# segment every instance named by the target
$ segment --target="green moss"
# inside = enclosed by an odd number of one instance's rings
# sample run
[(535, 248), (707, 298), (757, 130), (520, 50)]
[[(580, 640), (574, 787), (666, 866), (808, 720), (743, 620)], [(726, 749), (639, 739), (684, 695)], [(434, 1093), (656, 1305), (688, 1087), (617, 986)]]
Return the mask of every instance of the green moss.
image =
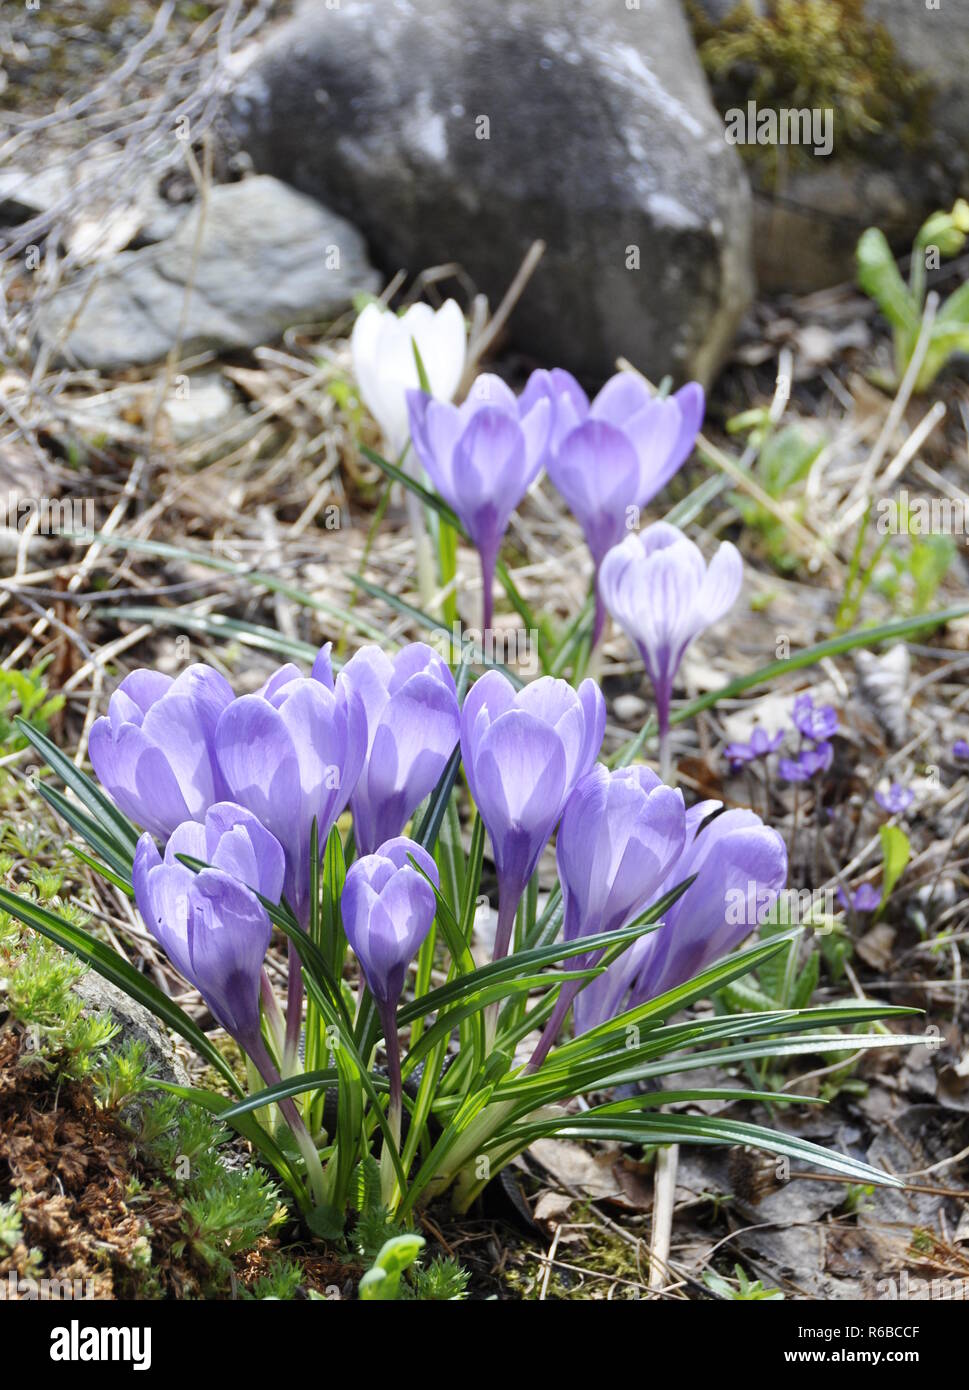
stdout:
[[(688, 0), (688, 10), (701, 61), (722, 114), (753, 99), (760, 110), (815, 109), (833, 111), (835, 158), (889, 159), (894, 151), (916, 149), (930, 139), (931, 83), (904, 63), (885, 27), (866, 18), (863, 0), (773, 0), (765, 16), (757, 15), (746, 0), (742, 0), (720, 24), (713, 23), (695, 0)], [(740, 153), (759, 168), (768, 183), (775, 179), (782, 156), (790, 167), (804, 166), (815, 158), (809, 147), (741, 144)]]
[[(648, 1273), (645, 1245), (637, 1245), (600, 1226), (583, 1206), (578, 1206), (569, 1219), (584, 1229), (581, 1245), (561, 1245), (558, 1258), (575, 1270), (552, 1265), (544, 1297), (550, 1301), (604, 1299), (609, 1295), (613, 1301), (641, 1300), (644, 1294)], [(541, 1252), (528, 1250), (522, 1264), (512, 1264), (502, 1273), (502, 1282), (510, 1293), (525, 1301), (537, 1300), (543, 1286), (546, 1269)]]

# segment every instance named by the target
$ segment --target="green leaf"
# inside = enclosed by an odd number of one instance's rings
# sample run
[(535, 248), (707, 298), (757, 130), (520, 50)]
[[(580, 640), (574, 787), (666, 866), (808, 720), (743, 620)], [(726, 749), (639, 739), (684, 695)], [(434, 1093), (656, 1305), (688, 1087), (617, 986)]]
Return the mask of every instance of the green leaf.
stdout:
[(237, 1093), (241, 1095), (241, 1088), (230, 1065), (197, 1025), (162, 990), (115, 951), (79, 927), (69, 923), (48, 910), (0, 887), (0, 907), (28, 926), (82, 959), (106, 979), (117, 986), (192, 1044), (202, 1057), (216, 1067)]
[(918, 332), (919, 312), (906, 285), (900, 274), (889, 244), (880, 229), (868, 228), (859, 240), (856, 251), (858, 283), (863, 292), (876, 301), (887, 320), (897, 329), (907, 333)]
[(628, 1116), (612, 1115), (607, 1105), (579, 1115), (556, 1117), (519, 1127), (516, 1138), (531, 1141), (550, 1134), (581, 1140), (616, 1140), (646, 1144), (672, 1144), (681, 1143), (749, 1145), (780, 1155), (816, 1164), (829, 1171), (861, 1181), (899, 1188), (904, 1185), (900, 1179), (886, 1172), (793, 1135), (780, 1133), (766, 1127), (721, 1116), (666, 1115)]
[(880, 827), (879, 833), (882, 847), (883, 860), (882, 904), (885, 904), (907, 865), (910, 857), (910, 842), (904, 831), (898, 826), (885, 824)]
[(100, 617), (149, 624), (156, 627), (176, 627), (191, 632), (198, 632), (227, 641), (236, 641), (255, 649), (271, 652), (291, 660), (312, 663), (319, 649), (308, 643), (287, 637), (271, 628), (226, 617), (218, 613), (202, 614), (187, 608), (156, 608), (149, 606), (127, 605), (99, 610)]
[(126, 851), (133, 855), (140, 833), (115, 806), (103, 791), (88, 777), (42, 732), (18, 717), (15, 721), (19, 729), (50, 767), (74, 793), (93, 819), (99, 824), (120, 855)]
[[(386, 642), (386, 635), (380, 628), (349, 610), (325, 601), (310, 593), (288, 583), (275, 575), (249, 568), (245, 563), (232, 561), (200, 550), (173, 546), (167, 543), (145, 539), (98, 532), (93, 537), (103, 548), (128, 550), (161, 558), (179, 561), (224, 573), (254, 587), (278, 594), (299, 605), (328, 615), (380, 643)], [(90, 544), (89, 536), (83, 543)]]
[(400, 484), (419, 498), (422, 504), (434, 511), (450, 525), (467, 541), (469, 537), (455, 512), (436, 494), (430, 491), (401, 468), (385, 459), (369, 447), (361, 445), (361, 452), (367, 459), (381, 469), (388, 478)]
[(118, 839), (107, 832), (99, 822), (78, 807), (56, 789), (38, 781), (37, 789), (42, 798), (50, 805), (55, 812), (80, 834), (87, 844), (108, 863), (116, 876), (123, 881), (124, 890), (131, 896), (132, 892), (130, 882), (133, 856), (127, 846), (120, 845)]
[(431, 796), (419, 825), (415, 826), (413, 832), (413, 839), (429, 853), (433, 854), (445, 812), (456, 782), (461, 762), (461, 746), (457, 743)]
[[(231, 1103), (222, 1117), (227, 1121), (286, 1099), (312, 1092), (338, 1088), (340, 1078), (338, 1071), (335, 1067), (303, 1072), (266, 1087), (238, 1101)], [(386, 1079), (372, 1073), (372, 1078), (375, 1089), (386, 1090), (388, 1085)]]
[[(416, 1018), (435, 1011), (485, 985), (533, 972), (548, 964), (575, 956), (577, 952), (577, 943), (573, 941), (519, 952), (488, 964), (445, 984), (400, 1008), (397, 1015), (398, 1026), (402, 1027)], [(652, 924), (628, 927), (620, 931), (601, 933), (582, 939), (580, 953), (631, 944), (642, 935), (656, 927)]]
[(420, 389), (428, 395), (432, 395), (429, 379), (419, 349), (416, 339), (412, 335), (411, 340), (411, 344), (417, 372)]
[(361, 1300), (391, 1300), (396, 1298), (401, 1276), (418, 1257), (425, 1244), (424, 1238), (411, 1232), (388, 1240), (381, 1248), (372, 1267), (362, 1278), (358, 1287), (358, 1295)]

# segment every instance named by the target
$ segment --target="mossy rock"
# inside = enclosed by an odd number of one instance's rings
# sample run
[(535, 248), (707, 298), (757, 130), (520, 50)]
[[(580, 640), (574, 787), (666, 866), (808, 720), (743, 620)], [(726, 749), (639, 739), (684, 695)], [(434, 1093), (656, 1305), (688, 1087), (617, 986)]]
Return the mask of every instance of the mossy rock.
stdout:
[(803, 292), (853, 277), (854, 246), (865, 227), (878, 224), (898, 247), (905, 247), (928, 213), (964, 192), (969, 170), (969, 92), (962, 73), (969, 48), (969, 10), (943, 3), (938, 10), (887, 0), (746, 0), (731, 7), (722, 0), (686, 0), (700, 56), (722, 115), (755, 102), (757, 111), (812, 110), (831, 113), (832, 150), (825, 155), (808, 146), (751, 143), (739, 145), (754, 188), (755, 252), (760, 288)]

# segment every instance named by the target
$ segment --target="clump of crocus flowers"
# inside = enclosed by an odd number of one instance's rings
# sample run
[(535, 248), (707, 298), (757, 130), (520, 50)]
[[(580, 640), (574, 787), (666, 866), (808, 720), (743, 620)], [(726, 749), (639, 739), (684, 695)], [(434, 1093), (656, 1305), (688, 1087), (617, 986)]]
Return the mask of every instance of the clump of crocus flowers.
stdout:
[[(643, 766), (610, 772), (598, 761), (606, 719), (602, 693), (591, 679), (578, 688), (547, 676), (519, 690), (497, 669), (476, 680), (461, 705), (448, 667), (427, 647), (414, 642), (390, 657), (376, 648), (362, 648), (333, 676), (328, 647), (322, 649), (309, 676), (291, 664), (278, 669), (255, 694), (237, 695), (215, 670), (196, 665), (174, 680), (150, 671), (135, 671), (120, 684), (89, 739), (92, 764), (104, 788), (142, 831), (132, 872), (136, 901), (151, 933), (268, 1085), (295, 1068), (303, 1005), (298, 958), (291, 957), (285, 1017), (265, 967), (272, 931), (270, 912), (283, 904), (305, 932), (310, 921), (314, 862), (341, 815), (351, 812), (357, 857), (350, 857), (341, 898), (342, 925), (382, 1024), (389, 1073), (389, 1132), (400, 1141), (402, 1100), (397, 1010), (413, 962), (435, 919), (439, 869), (422, 845), (406, 836), (407, 825), (459, 745), (468, 787), (487, 831), (498, 879), (499, 913), (494, 959), (508, 953), (518, 905), (555, 830), (567, 942), (576, 941), (579, 968), (598, 963), (602, 950), (583, 956), (582, 939), (627, 926), (666, 890), (696, 875), (662, 930), (646, 938), (583, 993), (584, 978), (563, 989), (531, 1064), (541, 1065), (573, 1005), (579, 1030), (680, 981), (742, 940), (758, 923), (728, 921), (726, 892), (735, 881), (754, 882), (768, 895), (783, 886), (786, 864), (783, 842), (750, 812), (717, 813), (719, 802), (686, 809), (682, 795)], [(291, 1100), (280, 1105), (313, 1176), (319, 1168), (312, 1139)]]

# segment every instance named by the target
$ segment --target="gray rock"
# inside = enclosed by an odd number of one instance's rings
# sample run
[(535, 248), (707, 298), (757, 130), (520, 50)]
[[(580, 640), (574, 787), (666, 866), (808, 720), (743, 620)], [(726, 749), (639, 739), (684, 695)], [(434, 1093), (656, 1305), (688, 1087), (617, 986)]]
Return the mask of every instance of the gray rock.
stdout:
[(69, 190), (70, 184), (63, 170), (55, 167), (32, 174), (25, 169), (9, 167), (0, 171), (0, 226), (6, 227), (16, 225), (52, 208)]
[(163, 412), (167, 418), (175, 446), (189, 444), (227, 430), (232, 425), (248, 419), (248, 411), (228, 385), (220, 373), (199, 373), (188, 378), (183, 391), (179, 391), (164, 401)]
[(346, 309), (355, 294), (377, 290), (378, 278), (368, 262), (362, 239), (352, 226), (311, 199), (270, 177), (212, 188), (196, 259), (196, 237), (201, 207), (193, 207), (172, 236), (157, 245), (119, 255), (99, 276), (71, 282), (40, 312), (40, 338), (56, 344), (64, 357), (83, 366), (114, 370), (163, 359), (178, 340), (184, 355), (206, 350), (249, 348), (273, 340), (291, 325), (329, 319)]
[(966, 65), (969, 58), (969, 7), (962, 3), (938, 0), (938, 8), (933, 0), (866, 0), (865, 12), (870, 19), (883, 25), (893, 40), (897, 53), (913, 70), (929, 79), (933, 89), (931, 125), (936, 142), (936, 152), (953, 182), (960, 183), (964, 193), (969, 172), (969, 84), (966, 80)]
[(73, 990), (80, 997), (86, 1013), (109, 1012), (120, 1029), (110, 1044), (112, 1051), (119, 1051), (129, 1043), (141, 1042), (157, 1077), (168, 1082), (186, 1085), (190, 1079), (186, 1070), (174, 1051), (171, 1039), (148, 1009), (129, 997), (119, 988), (92, 970), (88, 970), (73, 986)]
[(510, 333), (518, 347), (540, 360), (562, 364), (591, 379), (607, 376), (620, 352), (649, 374), (711, 377), (749, 298), (749, 192), (743, 169), (714, 112), (680, 6), (667, 0), (641, 0), (640, 8), (583, 0), (564, 6), (551, 0), (421, 0), (391, 6), (374, 0), (344, 0), (338, 8), (308, 3), (264, 45), (237, 79), (226, 114), (228, 126), (255, 165), (326, 201), (362, 229), (376, 258), (387, 272), (458, 261), (494, 304), (503, 295), (533, 239), (544, 239), (548, 251), (513, 314)]

